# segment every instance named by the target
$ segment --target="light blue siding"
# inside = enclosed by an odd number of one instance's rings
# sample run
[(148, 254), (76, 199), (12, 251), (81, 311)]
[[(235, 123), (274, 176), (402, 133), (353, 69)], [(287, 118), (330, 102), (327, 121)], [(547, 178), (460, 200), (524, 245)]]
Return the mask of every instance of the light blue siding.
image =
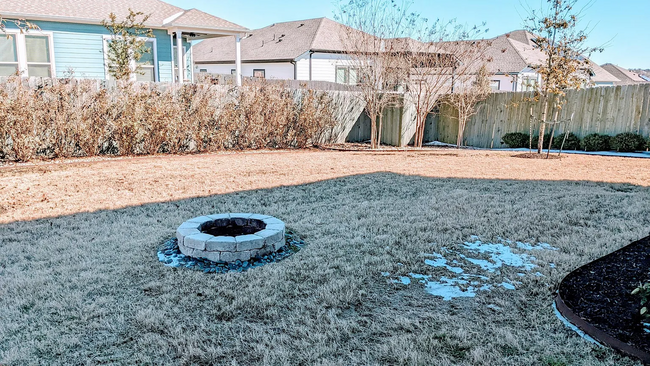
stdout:
[(159, 78), (159, 81), (164, 82), (173, 82), (174, 78), (173, 76), (172, 61), (172, 44), (170, 39), (170, 35), (164, 30), (154, 30), (154, 35), (157, 40), (157, 50)]
[[(55, 22), (33, 21), (43, 32), (51, 32), (53, 36), (54, 52), (54, 60), (57, 77), (64, 77), (69, 70), (73, 70), (76, 78), (105, 79), (103, 36), (110, 34), (103, 26), (94, 24), (61, 23)], [(169, 35), (166, 30), (156, 29), (153, 32), (156, 39), (157, 49), (158, 73), (159, 81), (170, 82), (174, 80), (172, 65), (172, 44)], [(8, 28), (12, 28), (12, 23), (8, 23)], [(187, 45), (190, 43), (183, 42)]]
[(73, 70), (76, 78), (82, 78), (105, 79), (105, 74), (103, 44), (103, 36), (99, 34), (55, 32), (53, 33), (56, 74), (57, 77), (64, 77), (67, 70)]

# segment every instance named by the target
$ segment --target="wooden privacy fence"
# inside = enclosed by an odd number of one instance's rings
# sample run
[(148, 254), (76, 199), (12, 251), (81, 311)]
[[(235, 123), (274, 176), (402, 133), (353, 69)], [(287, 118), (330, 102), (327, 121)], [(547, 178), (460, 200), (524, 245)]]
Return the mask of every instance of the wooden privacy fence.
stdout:
[[(650, 136), (650, 83), (623, 86), (594, 88), (568, 91), (567, 102), (560, 112), (559, 120), (569, 120), (573, 114), (573, 121), (557, 125), (556, 135), (569, 131), (581, 138), (592, 133), (612, 135), (625, 132), (639, 133), (645, 137)], [(467, 122), (464, 145), (485, 148), (493, 148), (506, 147), (501, 142), (502, 135), (513, 132), (530, 133), (530, 108), (537, 119), (541, 117), (544, 103), (525, 100), (532, 97), (532, 93), (492, 93), (487, 100), (478, 105), (478, 113)], [(443, 106), (437, 119), (435, 131), (427, 134), (429, 139), (455, 144), (458, 130), (457, 112), (448, 106)], [(533, 123), (533, 131), (538, 131), (539, 123)], [(549, 110), (548, 119), (552, 118), (553, 112)]]

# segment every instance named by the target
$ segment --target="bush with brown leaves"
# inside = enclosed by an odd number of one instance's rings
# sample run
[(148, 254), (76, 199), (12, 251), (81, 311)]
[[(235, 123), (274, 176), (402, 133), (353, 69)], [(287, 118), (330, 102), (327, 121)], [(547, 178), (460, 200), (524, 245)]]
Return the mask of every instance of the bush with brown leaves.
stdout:
[(290, 89), (281, 84), (262, 81), (250, 81), (240, 88), (205, 84), (124, 83), (107, 83), (95, 80), (57, 79), (24, 79), (13, 77), (0, 81), (0, 160), (27, 161), (34, 158), (51, 158), (105, 155), (138, 155), (162, 153), (186, 153), (216, 151), (227, 149), (303, 148), (315, 144), (326, 142), (335, 123), (334, 114), (335, 105), (326, 92)]

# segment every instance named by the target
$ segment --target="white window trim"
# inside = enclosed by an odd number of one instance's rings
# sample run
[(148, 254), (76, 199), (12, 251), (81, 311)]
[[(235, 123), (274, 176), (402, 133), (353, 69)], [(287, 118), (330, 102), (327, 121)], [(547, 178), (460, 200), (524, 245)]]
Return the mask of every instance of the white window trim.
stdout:
[[(157, 54), (157, 39), (153, 37), (138, 37), (139, 40), (144, 40), (147, 42), (152, 42), (153, 44), (152, 48), (154, 72), (154, 81), (157, 82), (159, 81), (159, 68)], [(103, 50), (105, 74), (105, 79), (108, 80), (112, 79), (112, 78), (109, 72), (108, 57), (107, 59), (108, 51), (108, 41), (114, 38), (120, 38), (110, 35), (103, 35)], [(136, 81), (137, 75), (132, 74), (130, 78), (131, 81)], [(131, 60), (131, 67), (135, 69), (135, 60)]]
[[(360, 68), (354, 65), (335, 65), (335, 83), (341, 84), (346, 85), (358, 85), (359, 83)], [(345, 81), (341, 83), (337, 82), (338, 70), (340, 69), (344, 69), (345, 71)], [(352, 70), (356, 70), (357, 74), (357, 79), (355, 84), (351, 83), (350, 78), (350, 71)]]
[[(9, 35), (15, 36), (16, 44), (16, 50), (18, 61), (18, 70), (22, 76), (29, 77), (26, 46), (25, 36), (44, 36), (48, 37), (48, 41), (50, 62), (50, 74), (52, 78), (56, 78), (56, 73), (54, 53), (53, 32), (38, 30), (31, 30), (21, 33), (20, 30), (10, 29), (5, 29), (6, 34)], [(31, 63), (34, 64), (40, 64), (38, 63)], [(44, 65), (46, 63), (40, 63)]]

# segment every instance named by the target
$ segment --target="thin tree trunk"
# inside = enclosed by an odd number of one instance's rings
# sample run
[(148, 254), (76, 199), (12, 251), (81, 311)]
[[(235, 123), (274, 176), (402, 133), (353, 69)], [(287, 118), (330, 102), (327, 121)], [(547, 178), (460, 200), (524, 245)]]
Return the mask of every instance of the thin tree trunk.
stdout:
[(538, 154), (540, 154), (541, 155), (543, 147), (544, 140), (544, 136), (546, 124), (547, 111), (548, 107), (548, 101), (545, 97), (544, 110), (542, 116), (539, 132), (538, 147)]
[(372, 113), (369, 113), (369, 114), (371, 121), (371, 149), (375, 149), (377, 148), (376, 143), (377, 125), (376, 127), (376, 115)]
[(463, 141), (464, 131), (466, 120), (465, 114), (459, 111), (459, 115), (458, 119), (459, 123), (459, 128), (457, 138), (457, 148), (459, 148), (463, 145)]
[(381, 146), (382, 132), (383, 119), (383, 115), (382, 111), (380, 111), (379, 116), (379, 124), (377, 134), (377, 146), (379, 147)]
[[(567, 138), (568, 136), (569, 130), (567, 127), (567, 129), (565, 132), (565, 133), (562, 144), (561, 144), (558, 156), (561, 156), (562, 151)], [(573, 120), (573, 119), (575, 112), (574, 113), (573, 112), (569, 121), (570, 122), (569, 125), (571, 125), (571, 123)]]
[(546, 158), (548, 159), (550, 154), (550, 149), (551, 151), (555, 130), (556, 130), (557, 122), (559, 111), (556, 109), (553, 121), (553, 129), (552, 127), (551, 135), (549, 141), (549, 145), (547, 150), (547, 154)]
[(417, 113), (416, 116), (416, 129), (414, 145), (416, 147), (422, 147), (422, 145), (423, 135), (421, 126), (423, 123), (422, 113)]
[(532, 148), (533, 128), (533, 108), (532, 105), (530, 109), (529, 126), (529, 153), (533, 154), (532, 153)]

